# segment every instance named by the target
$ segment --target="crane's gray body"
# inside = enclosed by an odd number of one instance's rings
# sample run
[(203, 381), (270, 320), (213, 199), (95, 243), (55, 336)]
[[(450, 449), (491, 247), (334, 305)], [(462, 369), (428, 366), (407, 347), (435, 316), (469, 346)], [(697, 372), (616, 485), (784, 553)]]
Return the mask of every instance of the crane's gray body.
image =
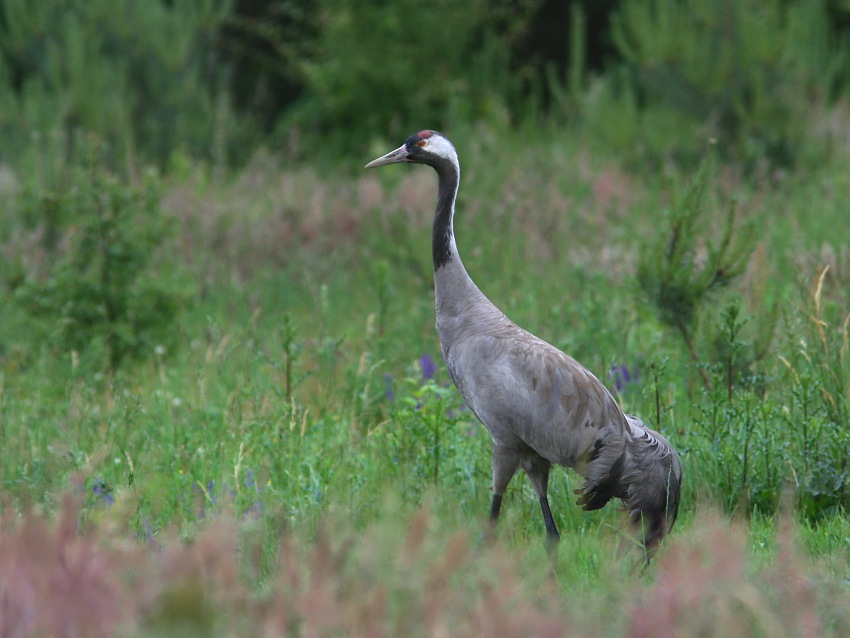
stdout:
[(664, 437), (645, 426), (638, 418), (624, 414), (609, 391), (591, 372), (559, 349), (512, 323), (478, 288), (466, 272), (457, 250), (453, 228), (454, 207), (460, 175), (459, 161), (450, 142), (434, 131), (423, 131), (407, 139), (405, 145), (366, 166), (406, 161), (433, 165), (439, 176), (438, 203), (435, 215), (433, 237), (436, 325), (449, 374), (472, 412), (487, 427), (493, 441), (493, 521), (498, 517), (503, 493), (517, 470), (522, 468), (529, 477), (541, 503), (548, 534), (553, 539), (559, 538), (547, 500), (548, 474), (551, 463), (573, 468), (586, 479), (578, 502), (586, 509), (598, 509), (614, 497), (628, 502), (635, 523), (645, 517), (645, 545), (650, 552), (674, 522), (678, 508), (681, 468), (676, 452)]
[(469, 286), (462, 286), (462, 296), (454, 282), (463, 279), (461, 273), (450, 272), (463, 269), (459, 258), (435, 274), (437, 327), (443, 354), (449, 373), (470, 409), (488, 429), (495, 445), (522, 453), (535, 453), (552, 463), (575, 468), (581, 459), (586, 457), (600, 433), (597, 424), (609, 424), (607, 429), (622, 435), (625, 419), (611, 396), (594, 376), (569, 356), (514, 324), (467, 279)]
[[(480, 291), (468, 275), (456, 252), (454, 258), (435, 272), (436, 327), (449, 374), (470, 409), (489, 431), (495, 448), (518, 455), (520, 461), (539, 457), (548, 462), (574, 469), (587, 480), (581, 492), (591, 498), (608, 477), (608, 470), (621, 457), (623, 472), (651, 469), (654, 463), (660, 471), (659, 479), (666, 482), (666, 473), (679, 477), (681, 470), (678, 459), (666, 439), (643, 424), (638, 418), (624, 414), (614, 398), (597, 377), (570, 356), (513, 323)], [(650, 495), (640, 495), (638, 483), (609, 486), (606, 501), (612, 497), (645, 502)]]

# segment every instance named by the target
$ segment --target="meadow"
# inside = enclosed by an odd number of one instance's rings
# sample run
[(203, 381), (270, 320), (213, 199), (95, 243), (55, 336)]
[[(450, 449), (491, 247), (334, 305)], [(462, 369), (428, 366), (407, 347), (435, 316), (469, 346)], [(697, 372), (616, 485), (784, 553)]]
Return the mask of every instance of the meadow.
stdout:
[[(575, 475), (553, 470), (549, 497), (562, 538), (556, 565), (547, 562), (538, 505), (526, 478), (515, 479), (506, 497), (497, 541), (482, 540), (490, 496), (490, 440), (448, 381), (435, 331), (429, 243), (436, 177), (421, 166), (363, 171), (361, 165), (402, 140), (377, 140), (356, 164), (286, 162), (283, 154), (258, 152), (244, 168), (224, 174), (189, 160), (151, 178), (162, 228), (148, 244), (130, 246), (102, 234), (103, 260), (117, 252), (125, 269), (144, 252), (148, 294), (158, 284), (171, 295), (155, 331), (133, 342), (119, 322), (85, 322), (50, 281), (73, 273), (75, 251), (98, 253), (98, 244), (76, 245), (88, 222), (78, 220), (65, 243), (51, 244), (42, 224), (7, 224), (3, 238), (6, 283), (18, 272), (46, 274), (42, 287), (18, 283), (3, 309), (0, 379), (1, 440), (0, 621), (4, 635), (583, 636), (713, 635), (840, 636), (850, 632), (847, 461), (850, 456), (850, 263), (846, 204), (850, 190), (846, 153), (812, 169), (766, 170), (713, 160), (700, 171), (671, 164), (647, 165), (609, 152), (568, 128), (513, 130), (483, 125), (449, 131), (462, 157), (463, 174), (455, 228), (466, 267), (479, 286), (513, 320), (576, 357), (615, 392), (622, 406), (662, 431), (679, 451), (684, 469), (682, 509), (675, 529), (647, 570), (617, 506), (586, 514), (574, 504)], [(72, 172), (58, 167), (50, 193), (8, 182), (0, 195), (17, 220), (87, 196)], [(146, 186), (130, 179), (125, 185), (103, 182), (114, 215), (97, 218), (102, 229)], [(677, 326), (658, 290), (680, 295), (691, 322)], [(738, 249), (734, 268), (721, 272), (729, 247)], [(95, 161), (83, 181), (100, 184)], [(126, 242), (136, 241), (146, 228), (133, 226)]]

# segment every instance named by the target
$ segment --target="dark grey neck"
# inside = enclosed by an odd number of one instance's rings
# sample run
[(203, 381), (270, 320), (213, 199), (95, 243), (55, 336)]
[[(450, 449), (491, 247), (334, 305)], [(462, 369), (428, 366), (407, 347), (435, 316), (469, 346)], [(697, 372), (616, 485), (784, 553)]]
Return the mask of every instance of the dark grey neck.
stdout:
[(433, 165), (438, 175), (438, 190), (437, 205), (433, 225), (432, 246), (433, 264), (435, 272), (449, 263), (455, 258), (453, 226), (453, 219), (454, 208), (459, 182), (459, 171), (453, 163), (448, 161)]

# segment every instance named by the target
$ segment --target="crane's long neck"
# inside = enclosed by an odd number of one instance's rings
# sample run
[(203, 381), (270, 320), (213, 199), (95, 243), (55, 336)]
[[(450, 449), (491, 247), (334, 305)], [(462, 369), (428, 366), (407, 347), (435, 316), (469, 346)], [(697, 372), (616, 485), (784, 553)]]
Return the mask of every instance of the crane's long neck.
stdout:
[(501, 312), (481, 293), (468, 274), (460, 258), (454, 236), (453, 221), (460, 174), (459, 166), (454, 162), (447, 161), (435, 167), (439, 178), (437, 205), (433, 224), (432, 247), (434, 272), (437, 327), (444, 349), (469, 330), (487, 323), (492, 319), (497, 321), (505, 318)]
[(463, 267), (458, 254), (454, 236), (453, 225), (456, 198), (459, 185), (459, 167), (447, 162), (437, 167), (438, 179), (438, 192), (437, 205), (433, 225), (432, 248), (434, 272), (451, 265)]

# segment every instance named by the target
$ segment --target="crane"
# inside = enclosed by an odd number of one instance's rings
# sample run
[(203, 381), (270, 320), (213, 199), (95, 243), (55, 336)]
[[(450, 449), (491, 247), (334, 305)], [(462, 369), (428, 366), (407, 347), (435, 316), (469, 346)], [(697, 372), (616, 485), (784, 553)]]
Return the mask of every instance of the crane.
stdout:
[(625, 502), (631, 523), (642, 531), (647, 561), (665, 534), (673, 527), (678, 511), (682, 473), (679, 457), (667, 439), (634, 416), (625, 414), (605, 386), (576, 360), (512, 322), (478, 288), (463, 266), (456, 243), (453, 225), (461, 168), (453, 143), (435, 130), (423, 130), (412, 135), (398, 148), (366, 164), (366, 169), (396, 163), (429, 164), (438, 175), (437, 204), (433, 222), (432, 243), (437, 331), (448, 373), (472, 412), (488, 430), (493, 443), (493, 491), (489, 520), (496, 526), (506, 488), (520, 468), (527, 474), (538, 498), (550, 547), (556, 547), (559, 535), (548, 501), (548, 479), (552, 463), (571, 468), (584, 478), (577, 502), (586, 510), (599, 509), (614, 497)]

